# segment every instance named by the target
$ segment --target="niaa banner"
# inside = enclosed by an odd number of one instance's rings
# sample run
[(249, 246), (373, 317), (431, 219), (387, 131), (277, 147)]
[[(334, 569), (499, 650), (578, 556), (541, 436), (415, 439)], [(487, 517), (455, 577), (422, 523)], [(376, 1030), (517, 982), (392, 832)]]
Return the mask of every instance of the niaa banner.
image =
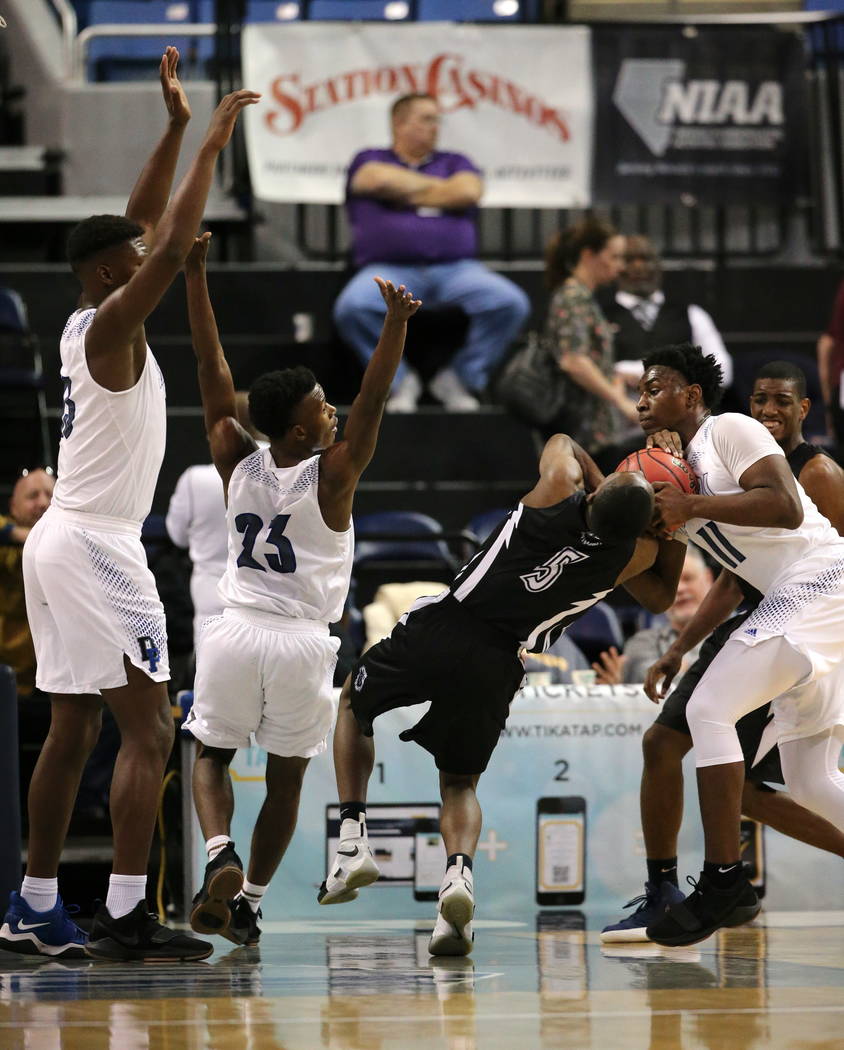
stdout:
[(244, 113), (247, 149), (253, 190), (258, 200), (339, 204), (344, 198), (346, 169), (358, 150), (390, 146), (389, 109), (396, 98), (409, 93), (431, 93), (438, 101), (443, 115), (438, 149), (466, 154), (485, 174), (484, 207), (579, 207), (590, 202), (593, 98), (589, 28), (582, 27), (486, 27), (433, 23), (400, 26), (349, 23), (247, 25), (243, 29), (243, 85), (264, 94), (260, 104)]

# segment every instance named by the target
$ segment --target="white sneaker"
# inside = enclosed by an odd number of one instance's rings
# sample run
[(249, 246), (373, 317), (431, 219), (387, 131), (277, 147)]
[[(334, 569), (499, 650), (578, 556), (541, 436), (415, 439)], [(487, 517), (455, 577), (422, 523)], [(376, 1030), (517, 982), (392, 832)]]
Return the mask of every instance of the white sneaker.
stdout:
[(452, 865), (447, 871), (439, 893), (438, 916), (429, 944), (429, 954), (436, 956), (464, 956), (471, 953), (473, 946), (472, 918), (474, 911), (473, 881), (471, 872), (458, 865)]
[(372, 855), (367, 838), (342, 839), (328, 873), (318, 892), (318, 903), (322, 905), (345, 903), (357, 898), (359, 889), (376, 881), (381, 873)]
[(406, 372), (399, 384), (395, 386), (385, 406), (386, 411), (392, 413), (410, 413), (415, 412), (423, 389), (421, 380), (417, 372), (407, 366)]
[(444, 368), (435, 374), (429, 384), (429, 390), (445, 407), (452, 411), (459, 412), (466, 412), (477, 411), (480, 407), (480, 403), (466, 388), (454, 370), (449, 368)]

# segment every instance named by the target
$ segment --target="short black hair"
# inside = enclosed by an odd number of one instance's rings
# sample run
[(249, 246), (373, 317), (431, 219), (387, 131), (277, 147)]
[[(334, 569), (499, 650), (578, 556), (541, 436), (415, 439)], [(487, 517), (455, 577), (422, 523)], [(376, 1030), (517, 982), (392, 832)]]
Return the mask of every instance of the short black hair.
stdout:
[(652, 521), (654, 506), (654, 494), (649, 485), (633, 482), (625, 478), (623, 482), (606, 484), (596, 493), (590, 505), (589, 529), (606, 542), (619, 542), (641, 537)]
[(252, 384), (248, 393), (249, 413), (253, 425), (269, 438), (281, 438), (293, 424), (292, 417), (295, 409), (305, 396), (311, 393), (317, 384), (316, 378), (311, 370), (302, 366), (262, 374)]
[(799, 398), (802, 399), (807, 397), (807, 383), (805, 374), (802, 369), (795, 364), (785, 361), (774, 361), (766, 364), (757, 372), (754, 381), (761, 379), (776, 379), (783, 380), (793, 383)]
[(720, 400), (723, 382), (723, 372), (714, 355), (704, 355), (700, 347), (689, 343), (681, 343), (655, 349), (643, 359), (644, 372), (653, 367), (665, 367), (674, 370), (684, 377), (687, 384), (700, 384), (704, 406), (711, 410), (715, 408)]
[(436, 96), (426, 92), (415, 92), (402, 95), (393, 102), (390, 112), (391, 121), (395, 121), (404, 118), (407, 110), (416, 100), (428, 100), (437, 103)]
[(124, 216), (108, 215), (96, 215), (84, 220), (75, 226), (68, 236), (66, 252), (68, 260), (74, 270), (82, 262), (116, 245), (134, 240), (143, 235), (145, 231), (142, 226)]

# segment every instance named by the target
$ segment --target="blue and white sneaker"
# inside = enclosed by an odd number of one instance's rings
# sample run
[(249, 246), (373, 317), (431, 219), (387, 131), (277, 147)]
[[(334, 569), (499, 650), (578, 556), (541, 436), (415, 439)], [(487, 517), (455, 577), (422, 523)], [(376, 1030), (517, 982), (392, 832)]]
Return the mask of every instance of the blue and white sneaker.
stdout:
[(616, 923), (605, 926), (600, 935), (601, 943), (651, 942), (646, 932), (647, 927), (663, 915), (670, 906), (685, 899), (683, 892), (671, 881), (664, 881), (658, 884), (645, 882), (645, 893), (627, 902), (624, 907), (636, 906), (636, 910), (626, 918)]
[(60, 896), (52, 909), (40, 912), (32, 909), (17, 892), (12, 892), (0, 932), (0, 949), (20, 954), (49, 956), (55, 958), (85, 958), (84, 946), (89, 936), (70, 919), (71, 911), (79, 910), (74, 906), (70, 909), (65, 907)]

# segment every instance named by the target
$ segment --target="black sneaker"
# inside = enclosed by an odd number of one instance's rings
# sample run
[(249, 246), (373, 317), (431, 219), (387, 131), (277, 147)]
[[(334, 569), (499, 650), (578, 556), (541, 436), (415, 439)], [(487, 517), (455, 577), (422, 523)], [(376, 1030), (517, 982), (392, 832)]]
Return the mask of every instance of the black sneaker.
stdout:
[(196, 932), (207, 935), (214, 934), (225, 935), (231, 919), (231, 903), (242, 888), (244, 876), (242, 863), (234, 848), (232, 843), (224, 848), (206, 867), (203, 885), (194, 898), (190, 918), (191, 928)]
[(213, 952), (213, 946), (209, 943), (175, 931), (162, 924), (156, 915), (149, 912), (145, 901), (140, 901), (130, 913), (117, 919), (113, 918), (103, 903), (95, 914), (85, 951), (90, 956), (96, 959), (115, 961), (144, 961), (153, 962), (194, 961), (207, 958)]
[(655, 943), (670, 946), (680, 946), (693, 944), (706, 938), (722, 927), (735, 927), (750, 921), (761, 911), (761, 904), (752, 886), (743, 874), (734, 885), (726, 889), (717, 889), (702, 872), (697, 883), (690, 875), (687, 880), (694, 888), (692, 893), (682, 901), (671, 905), (663, 916), (647, 927), (647, 937)]
[(237, 945), (252, 947), (258, 945), (261, 935), (261, 931), (258, 925), (258, 919), (262, 918), (261, 910), (254, 912), (246, 899), (241, 896), (230, 902), (231, 919), (227, 927), (220, 934)]

